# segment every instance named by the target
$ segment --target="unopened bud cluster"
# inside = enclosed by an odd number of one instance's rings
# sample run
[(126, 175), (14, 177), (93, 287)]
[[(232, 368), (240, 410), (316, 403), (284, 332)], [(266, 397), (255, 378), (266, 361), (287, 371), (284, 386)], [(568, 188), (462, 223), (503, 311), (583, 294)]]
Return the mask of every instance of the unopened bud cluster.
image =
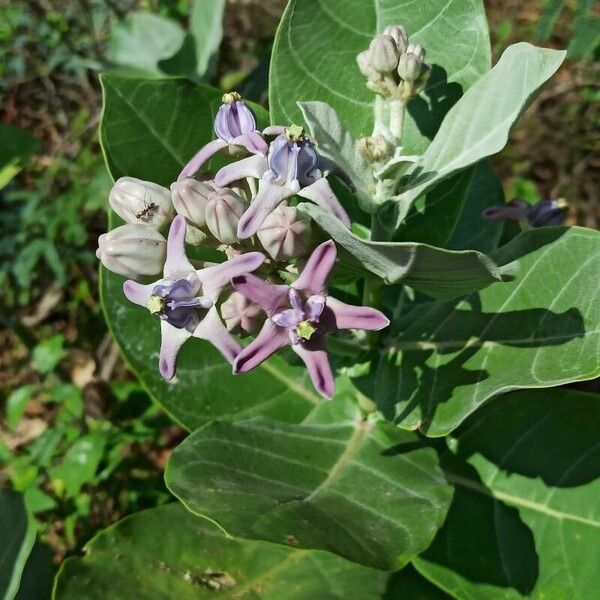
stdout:
[(424, 89), (432, 67), (425, 62), (425, 51), (421, 45), (409, 43), (408, 36), (404, 27), (400, 26), (389, 26), (384, 30), (383, 34), (376, 36), (371, 42), (368, 49), (360, 53), (357, 57), (357, 61), (360, 71), (367, 79), (366, 85), (369, 89), (387, 99), (407, 101), (419, 93)]

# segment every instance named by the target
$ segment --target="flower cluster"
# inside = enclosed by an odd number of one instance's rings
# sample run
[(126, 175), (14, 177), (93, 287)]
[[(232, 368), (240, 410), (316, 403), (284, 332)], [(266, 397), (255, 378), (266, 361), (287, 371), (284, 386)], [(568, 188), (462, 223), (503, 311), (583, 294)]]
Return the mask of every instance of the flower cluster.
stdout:
[[(320, 157), (314, 145), (300, 126), (271, 126), (259, 131), (254, 113), (237, 93), (225, 94), (213, 124), (217, 138), (198, 150), (169, 188), (127, 176), (116, 181), (108, 199), (111, 207), (125, 223), (100, 237), (97, 256), (108, 269), (130, 278), (122, 286), (127, 299), (147, 309), (161, 324), (159, 371), (167, 381), (175, 376), (177, 355), (183, 344), (193, 337), (209, 341), (233, 367), (234, 374), (247, 372), (288, 344), (306, 365), (315, 388), (327, 398), (334, 393), (334, 379), (325, 348), (325, 335), (339, 330), (352, 329), (379, 330), (388, 324), (387, 317), (373, 308), (348, 305), (327, 294), (326, 280), (336, 260), (336, 248), (331, 240), (315, 245), (311, 221), (295, 204), (307, 200), (322, 206), (349, 228), (350, 219), (327, 181), (332, 166)], [(196, 264), (186, 253), (186, 246), (212, 246), (222, 252), (225, 260), (217, 264)], [(220, 151), (237, 159), (213, 174), (205, 169), (211, 157)], [(235, 335), (245, 336), (256, 332), (256, 339), (243, 348)], [(149, 283), (146, 277), (161, 274), (159, 278)]]
[(357, 57), (357, 63), (361, 72), (367, 79), (366, 85), (372, 91), (387, 99), (407, 101), (421, 92), (425, 87), (432, 68), (424, 61), (425, 53), (422, 45), (409, 43), (407, 32), (403, 26), (388, 26), (382, 34), (376, 36), (371, 42), (368, 49), (360, 53)]

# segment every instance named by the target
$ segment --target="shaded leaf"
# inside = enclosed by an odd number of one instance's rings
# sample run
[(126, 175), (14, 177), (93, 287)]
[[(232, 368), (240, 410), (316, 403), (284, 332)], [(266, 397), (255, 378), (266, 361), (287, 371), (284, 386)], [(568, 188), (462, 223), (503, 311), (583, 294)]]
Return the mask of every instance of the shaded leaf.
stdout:
[(55, 568), (52, 561), (52, 550), (46, 545), (36, 541), (24, 567), (19, 590), (14, 600), (48, 600), (51, 598)]
[(535, 47), (526, 43), (519, 43), (509, 47), (494, 67), (466, 92), (447, 114), (438, 132), (419, 163), (408, 176), (407, 191), (396, 197), (399, 207), (398, 226), (405, 217), (413, 201), (436, 183), (450, 176), (455, 172), (499, 151), (505, 146), (511, 128), (524, 109), (529, 105), (535, 93), (558, 69), (565, 57), (565, 52)]
[(60, 334), (44, 340), (36, 345), (32, 352), (32, 365), (37, 372), (42, 374), (46, 374), (52, 372), (65, 355), (63, 346), (64, 340), (64, 336)]
[(305, 203), (300, 205), (301, 210), (309, 215), (342, 247), (353, 257), (359, 268), (381, 277), (389, 285), (400, 281), (422, 292), (437, 298), (451, 298), (480, 289), (501, 278), (500, 271), (494, 262), (487, 256), (478, 252), (468, 251), (454, 252), (431, 246), (406, 242), (373, 242), (357, 237), (329, 212), (313, 204)]
[(190, 29), (195, 39), (196, 57), (196, 72), (201, 76), (211, 75), (211, 66), (218, 51), (221, 41), (223, 32), (222, 23), (225, 0), (197, 0), (192, 4), (190, 19)]
[(491, 255), (495, 260), (513, 270), (513, 280), (494, 284), (462, 301), (426, 303), (413, 310), (406, 319), (406, 327), (394, 344), (394, 349), (382, 357), (379, 368), (375, 395), (382, 410), (402, 427), (419, 428), (432, 436), (447, 435), (483, 403), (507, 391), (523, 387), (551, 387), (574, 381), (590, 379), (600, 375), (597, 351), (600, 340), (600, 290), (589, 282), (597, 280), (600, 254), (600, 233), (582, 228), (543, 228), (525, 232)]
[(265, 419), (255, 419), (233, 423), (213, 422), (193, 433), (172, 453), (165, 476), (168, 487), (194, 512), (214, 519), (232, 535), (270, 541), (302, 548), (328, 550), (359, 563), (383, 569), (396, 569), (405, 565), (413, 556), (427, 547), (444, 518), (452, 492), (438, 470), (436, 453), (420, 443), (417, 437), (386, 422), (363, 420), (359, 409), (351, 403), (331, 401), (319, 408), (302, 425), (289, 425)]
[(27, 510), (22, 495), (9, 490), (2, 490), (0, 494), (0, 599), (5, 600), (12, 600), (17, 593), (25, 564), (35, 542), (35, 525)]
[(54, 600), (129, 600), (136, 597), (147, 600), (223, 598), (272, 600), (317, 598), (324, 600), (343, 598), (361, 600), (380, 599), (387, 575), (352, 563), (326, 552), (301, 550), (268, 543), (227, 538), (206, 520), (195, 517), (178, 504), (174, 503), (135, 514), (100, 533), (86, 546), (87, 554), (84, 558), (71, 558), (66, 560), (57, 578)]
[(600, 447), (597, 440), (600, 423), (600, 405), (596, 396), (562, 389), (514, 392), (479, 411), (458, 432), (453, 456), (445, 457), (446, 475), (457, 487), (448, 519), (432, 546), (413, 562), (421, 573), (460, 600), (483, 599), (514, 600), (522, 598), (587, 598), (600, 588), (600, 573), (597, 568), (596, 551), (600, 537), (600, 518), (597, 499), (600, 492)]
[[(323, 100), (333, 107), (354, 136), (370, 135), (374, 124), (373, 109), (375, 95), (367, 89), (355, 61), (356, 55), (367, 48), (373, 36), (381, 32), (389, 25), (404, 24), (412, 42), (419, 43), (427, 50), (428, 61), (436, 65), (426, 91), (409, 105), (403, 137), (403, 144), (408, 154), (423, 152), (448, 109), (461, 93), (489, 69), (490, 61), (489, 37), (483, 4), (480, 0), (430, 0), (426, 3), (407, 0), (378, 0), (372, 3), (361, 0), (290, 0), (277, 32), (272, 57), (269, 97), (273, 123), (300, 123), (301, 115), (295, 101)], [(452, 40), (452, 53), (448, 49), (448, 40)]]

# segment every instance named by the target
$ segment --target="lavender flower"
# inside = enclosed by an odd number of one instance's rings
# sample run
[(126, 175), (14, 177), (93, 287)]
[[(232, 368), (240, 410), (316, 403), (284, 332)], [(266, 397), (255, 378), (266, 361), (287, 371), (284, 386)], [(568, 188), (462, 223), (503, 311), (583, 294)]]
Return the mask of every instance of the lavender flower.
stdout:
[(568, 204), (562, 199), (555, 200), (551, 199), (541, 200), (532, 205), (522, 199), (518, 198), (511, 201), (505, 205), (489, 207), (483, 211), (482, 216), (487, 219), (494, 219), (515, 220), (527, 224), (529, 227), (536, 228), (548, 226), (557, 226), (562, 224), (565, 218), (568, 207)]
[(245, 373), (260, 364), (280, 348), (290, 345), (292, 349), (305, 363), (314, 386), (323, 396), (332, 397), (334, 390), (334, 380), (323, 340), (329, 332), (347, 329), (379, 330), (387, 326), (390, 321), (379, 311), (369, 307), (348, 305), (326, 294), (326, 281), (336, 259), (336, 248), (332, 240), (321, 244), (314, 250), (298, 278), (291, 286), (270, 284), (252, 275), (242, 275), (231, 279), (234, 288), (250, 300), (260, 305), (268, 317), (256, 339), (241, 351), (234, 362), (234, 373)]
[(231, 278), (253, 271), (261, 265), (265, 258), (263, 254), (256, 252), (248, 253), (214, 266), (196, 270), (185, 255), (184, 243), (186, 231), (186, 222), (182, 216), (177, 216), (172, 222), (167, 241), (167, 253), (163, 278), (145, 286), (130, 279), (123, 284), (124, 295), (132, 302), (147, 308), (151, 314), (160, 317), (161, 333), (161, 343), (159, 361), (159, 370), (164, 379), (171, 380), (175, 373), (177, 355), (182, 345), (192, 336), (209, 341), (231, 364), (242, 347), (232, 338), (222, 323), (215, 303), (221, 291), (229, 282)]
[(215, 154), (226, 147), (233, 153), (237, 153), (243, 148), (253, 154), (265, 155), (268, 145), (258, 130), (254, 113), (245, 103), (236, 91), (222, 95), (222, 104), (217, 113), (214, 123), (214, 130), (218, 138), (210, 142), (200, 149), (194, 157), (188, 162), (179, 175), (178, 180), (185, 179), (191, 177)]
[(350, 220), (318, 166), (319, 158), (311, 143), (305, 136), (302, 127), (290, 126), (270, 144), (268, 156), (253, 156), (228, 165), (220, 170), (215, 177), (215, 183), (221, 187), (245, 177), (254, 177), (260, 179), (258, 193), (240, 220), (237, 233), (240, 239), (247, 239), (256, 233), (268, 215), (285, 200), (296, 194), (313, 202), (329, 210), (347, 226), (350, 227)]

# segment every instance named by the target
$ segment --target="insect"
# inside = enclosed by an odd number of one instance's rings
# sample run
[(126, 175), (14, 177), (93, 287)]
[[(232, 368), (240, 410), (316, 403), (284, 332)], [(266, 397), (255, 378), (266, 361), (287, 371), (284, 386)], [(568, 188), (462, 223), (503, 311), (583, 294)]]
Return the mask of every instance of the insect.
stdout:
[(151, 202), (148, 204), (145, 203), (143, 209), (136, 213), (136, 218), (141, 220), (145, 220), (149, 219), (152, 215), (159, 207), (155, 202)]

